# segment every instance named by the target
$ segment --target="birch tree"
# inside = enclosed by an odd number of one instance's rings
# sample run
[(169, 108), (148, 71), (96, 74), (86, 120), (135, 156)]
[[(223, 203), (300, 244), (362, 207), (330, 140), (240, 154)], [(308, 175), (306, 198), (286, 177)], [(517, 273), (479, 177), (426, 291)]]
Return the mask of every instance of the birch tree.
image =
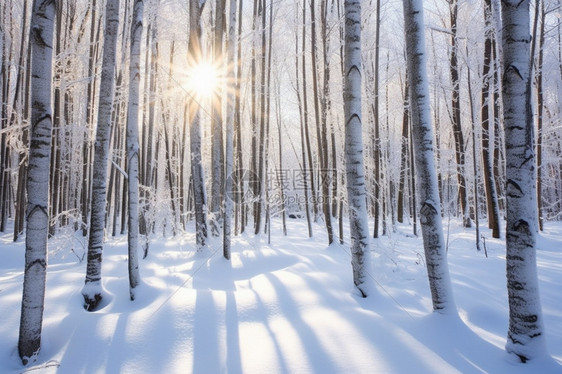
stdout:
[(423, 5), (422, 0), (403, 0), (405, 30), (408, 85), (409, 85), (412, 128), (412, 138), (415, 151), (416, 182), (417, 194), (420, 204), (420, 216), (426, 263), (434, 311), (448, 312), (455, 309), (446, 256), (446, 251), (442, 226), (440, 202), (434, 159), (433, 133), (431, 122), (429, 87), (427, 78), (424, 28)]
[[(224, 167), (223, 119), (222, 110), (223, 104), (222, 93), (222, 87), (216, 87), (216, 91), (212, 94), (211, 143), (211, 162), (212, 166), (211, 173), (211, 188), (210, 209), (212, 217), (210, 220), (211, 232), (213, 236), (218, 236), (222, 221), (221, 210), (223, 205)], [(214, 44), (214, 54), (213, 58), (216, 69), (223, 63), (223, 38), (225, 26), (225, 18), (226, 0), (215, 0), (215, 7)]]
[(451, 119), (453, 131), (453, 136), (455, 144), (455, 157), (457, 165), (457, 177), (459, 198), (462, 212), (464, 227), (471, 227), (468, 202), (467, 182), (465, 176), (465, 143), (462, 129), (461, 118), (460, 91), (460, 77), (458, 61), (458, 38), (457, 29), (458, 7), (458, 0), (449, 1), (450, 14), (451, 36), (450, 72), (452, 88), (451, 95)]
[(535, 156), (533, 146), (533, 121), (531, 103), (531, 77), (529, 0), (504, 0), (501, 5), (502, 23), (503, 67), (504, 71), (502, 89), (504, 112), (503, 116), (505, 132), (506, 170), (506, 263), (509, 310), (509, 327), (507, 336), (506, 351), (517, 356), (523, 362), (546, 354), (542, 313), (539, 295), (536, 261), (537, 212), (536, 191)]
[[(191, 122), (190, 131), (191, 165), (192, 172), (196, 226), (196, 243), (199, 250), (206, 245), (207, 235), (207, 200), (205, 188), (205, 179), (202, 161), (200, 118), (198, 104), (193, 98), (189, 103), (190, 109), (189, 113)], [(203, 0), (190, 0), (189, 5), (190, 16), (189, 25), (188, 66), (195, 67), (201, 58), (201, 48), (200, 44), (201, 34), (201, 14), (206, 1)]]
[(138, 122), (139, 118), (140, 78), (140, 69), (143, 23), (143, 0), (135, 0), (134, 4), (131, 31), (130, 64), (129, 79), (129, 103), (127, 115), (127, 134), (126, 141), (127, 145), (128, 179), (128, 259), (129, 281), (130, 296), (131, 300), (135, 300), (135, 288), (139, 285), (140, 281), (138, 258), (139, 234), (139, 135)]
[(485, 0), (484, 8), (485, 30), (484, 60), (482, 70), (481, 113), (482, 135), (482, 153), (484, 177), (484, 183), (486, 194), (486, 198), (489, 228), (493, 230), (491, 235), (495, 238), (500, 238), (499, 219), (500, 215), (496, 187), (493, 172), (493, 163), (491, 157), (490, 146), (489, 142), (490, 136), (490, 117), (489, 113), (490, 107), (489, 102), (494, 96), (490, 94), (490, 83), (493, 77), (491, 72), (492, 58), (492, 41), (493, 37), (492, 28), (492, 4), (491, 0)]
[(106, 210), (107, 184), (107, 167), (109, 151), (109, 144), (112, 126), (112, 113), (115, 85), (116, 46), (118, 33), (119, 19), (119, 0), (107, 0), (106, 7), (103, 51), (97, 126), (93, 166), (92, 192), (90, 214), (90, 230), (88, 243), (87, 270), (85, 285), (82, 291), (86, 310), (94, 310), (102, 299), (101, 275), (103, 246)]
[(25, 365), (40, 351), (46, 281), (47, 259), (47, 242), (49, 219), (48, 209), (49, 203), (49, 168), (51, 152), (52, 112), (51, 94), (52, 78), (53, 37), (56, 6), (56, 0), (34, 0), (33, 4), (30, 37), (31, 59), (31, 104), (32, 108), (27, 181), (27, 194), (25, 267), (18, 347), (18, 353)]
[(354, 284), (363, 297), (367, 297), (370, 291), (368, 279), (370, 267), (370, 258), (369, 249), (370, 245), (366, 201), (366, 192), (363, 155), (361, 103), (361, 82), (362, 74), (361, 51), (361, 0), (346, 0), (344, 4), (345, 14), (344, 75), (344, 102), (345, 136), (346, 171), (351, 243), (352, 267)]
[(226, 123), (226, 139), (225, 162), (225, 205), (223, 229), (223, 255), (226, 259), (230, 259), (230, 248), (231, 244), (233, 204), (232, 198), (233, 184), (234, 183), (232, 175), (233, 169), (234, 149), (233, 145), (234, 133), (234, 122), (235, 88), (233, 87), (235, 83), (235, 61), (236, 39), (236, 11), (237, 7), (236, 0), (230, 0), (227, 48), (227, 100)]

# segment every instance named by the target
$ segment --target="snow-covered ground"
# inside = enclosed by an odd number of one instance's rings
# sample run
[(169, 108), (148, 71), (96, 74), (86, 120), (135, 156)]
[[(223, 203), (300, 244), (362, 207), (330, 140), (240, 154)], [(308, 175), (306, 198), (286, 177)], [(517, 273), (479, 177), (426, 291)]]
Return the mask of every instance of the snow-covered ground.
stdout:
[(148, 258), (141, 262), (142, 285), (134, 302), (129, 300), (125, 237), (112, 240), (105, 247), (103, 267), (104, 286), (108, 295), (106, 305), (95, 313), (83, 310), (80, 291), (84, 281), (85, 263), (77, 261), (84, 251), (84, 247), (70, 236), (56, 238), (51, 242), (44, 321), (42, 350), (36, 362), (27, 367), (21, 366), (16, 349), (18, 333), (23, 274), (24, 243), (12, 243), (9, 233), (0, 237), (0, 373), (258, 373), (562, 373), (562, 223), (547, 223), (539, 239), (538, 264), (547, 343), (553, 359), (520, 364), (504, 352), (508, 317), (503, 240), (493, 240), (489, 231), (483, 228), (488, 256), (475, 250), (474, 229), (464, 230), (455, 222), (445, 224), (452, 281), (460, 318), (432, 313), (421, 239), (411, 236), (411, 227), (403, 226), (389, 237), (372, 241), (372, 277), (377, 292), (365, 300), (353, 293), (350, 259), (347, 246), (328, 245), (321, 226), (314, 226), (315, 238), (307, 239), (305, 222), (290, 219), (288, 237), (283, 237), (279, 222), (274, 222), (271, 243), (267, 245), (267, 238), (244, 235), (235, 238), (231, 263), (222, 258), (220, 243), (216, 242), (203, 253), (194, 253), (194, 235), (152, 241)]

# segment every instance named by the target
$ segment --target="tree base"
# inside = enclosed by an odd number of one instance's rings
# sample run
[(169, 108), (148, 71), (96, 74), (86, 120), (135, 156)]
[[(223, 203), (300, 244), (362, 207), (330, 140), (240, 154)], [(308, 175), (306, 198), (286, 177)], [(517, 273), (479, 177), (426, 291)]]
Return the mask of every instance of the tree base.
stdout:
[(101, 302), (103, 297), (101, 293), (95, 293), (92, 298), (88, 295), (83, 295), (84, 299), (84, 309), (88, 311), (96, 311)]

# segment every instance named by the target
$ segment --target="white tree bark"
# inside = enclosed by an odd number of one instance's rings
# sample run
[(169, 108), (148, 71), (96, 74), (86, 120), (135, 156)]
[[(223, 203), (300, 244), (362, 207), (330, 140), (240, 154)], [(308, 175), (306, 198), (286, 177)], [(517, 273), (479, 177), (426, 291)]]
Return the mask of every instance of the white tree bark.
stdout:
[(415, 151), (415, 166), (417, 194), (420, 202), (420, 218), (429, 282), (434, 310), (443, 312), (454, 311), (455, 307), (448, 268), (442, 225), (438, 184), (434, 161), (433, 133), (431, 121), (429, 87), (427, 77), (426, 67), (423, 4), (422, 0), (403, 0), (405, 27), (407, 70), (408, 80), (410, 91), (410, 102), (412, 118), (412, 135)]
[(345, 0), (345, 27), (344, 100), (345, 136), (346, 170), (350, 228), (353, 279), (356, 287), (363, 297), (367, 297), (370, 291), (368, 279), (370, 266), (370, 245), (366, 203), (366, 193), (363, 156), (361, 101), (361, 78), (362, 74), (361, 53), (361, 5), (360, 0)]
[(524, 362), (546, 353), (541, 306), (539, 295), (536, 261), (536, 247), (537, 217), (535, 159), (533, 144), (533, 125), (529, 79), (531, 79), (530, 53), (529, 0), (506, 0), (501, 3), (502, 17), (503, 75), (502, 94), (503, 98), (506, 158), (506, 202), (507, 206), (506, 243), (506, 263), (509, 306), (509, 325), (506, 348), (507, 352), (516, 355)]
[(128, 172), (128, 257), (129, 282), (130, 296), (131, 300), (135, 300), (135, 289), (140, 282), (138, 258), (139, 238), (139, 125), (140, 71), (141, 51), (143, 24), (143, 0), (135, 0), (134, 5), (131, 29), (130, 68), (129, 77), (129, 101), (127, 117), (127, 134), (126, 138), (127, 148)]
[(51, 97), (53, 38), (56, 0), (33, 0), (30, 41), (31, 55), (31, 120), (27, 184), (26, 241), (24, 278), (18, 348), (19, 355), (25, 365), (40, 351), (46, 280), (47, 256), (47, 241), (49, 217), (48, 213), (49, 197), (49, 171), (51, 152), (52, 124), (52, 108)]
[(231, 238), (233, 207), (232, 193), (233, 187), (233, 176), (232, 178), (234, 151), (233, 147), (234, 129), (235, 79), (236, 19), (236, 13), (237, 5), (236, 0), (230, 0), (228, 33), (227, 48), (227, 71), (226, 80), (227, 88), (226, 131), (225, 170), (225, 205), (223, 229), (223, 255), (226, 259), (230, 259)]
[[(224, 152), (223, 131), (222, 94), (223, 96), (222, 87), (218, 86), (212, 96), (211, 143), (211, 162), (212, 168), (210, 210), (211, 208), (212, 216), (210, 222), (212, 236), (218, 236), (221, 228), (222, 216), (223, 191), (224, 185), (223, 181), (224, 175)], [(215, 0), (215, 11), (216, 15), (215, 19), (214, 42), (214, 62), (216, 69), (223, 61), (223, 51), (224, 15), (226, 4), (226, 0)]]
[[(202, 160), (201, 137), (200, 119), (198, 103), (192, 99), (189, 104), (191, 124), (190, 129), (191, 166), (193, 182), (195, 211), (196, 229), (196, 243), (199, 251), (205, 246), (208, 234), (207, 227), (207, 200), (205, 186), (205, 178)], [(196, 66), (201, 56), (201, 48), (200, 44), (201, 32), (201, 16), (202, 10), (205, 4), (205, 0), (190, 0), (190, 24), (189, 26), (190, 30), (188, 50), (188, 62), (189, 66)]]
[(82, 291), (86, 310), (92, 311), (96, 308), (103, 297), (101, 281), (102, 258), (106, 209), (107, 183), (107, 169), (112, 122), (111, 122), (115, 85), (116, 46), (119, 22), (119, 0), (107, 0), (105, 14), (105, 24), (98, 113), (98, 120), (94, 153), (91, 206), (90, 211), (90, 231), (88, 244), (87, 269), (85, 285)]

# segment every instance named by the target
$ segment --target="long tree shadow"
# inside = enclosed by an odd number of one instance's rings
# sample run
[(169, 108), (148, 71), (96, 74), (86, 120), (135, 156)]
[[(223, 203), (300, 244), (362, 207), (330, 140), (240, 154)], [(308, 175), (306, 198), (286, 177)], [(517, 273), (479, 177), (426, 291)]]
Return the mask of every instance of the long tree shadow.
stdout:
[(283, 316), (288, 319), (303, 345), (307, 354), (309, 363), (313, 357), (316, 364), (315, 367), (319, 372), (326, 373), (335, 372), (337, 366), (328, 352), (323, 348), (324, 346), (312, 328), (302, 317), (302, 311), (294, 300), (293, 295), (289, 292), (284, 284), (272, 273), (268, 273), (263, 275), (273, 286), (277, 294), (277, 301)]
[(199, 289), (197, 291), (193, 331), (193, 373), (200, 373), (209, 372), (216, 373), (221, 372), (221, 366), (219, 336), (220, 316), (213, 298), (213, 292)]
[(226, 358), (226, 364), (229, 372), (234, 373), (241, 373), (242, 371), (241, 361), (239, 325), (237, 305), (236, 298), (233, 292), (226, 292), (226, 307), (225, 311), (226, 315), (226, 343), (227, 347)]
[(193, 324), (193, 352), (192, 373), (201, 373), (229, 372), (236, 373), (242, 372), (241, 362), (238, 311), (231, 263), (221, 258), (209, 259), (206, 264), (199, 269), (193, 277), (193, 288), (196, 293), (196, 297)]

